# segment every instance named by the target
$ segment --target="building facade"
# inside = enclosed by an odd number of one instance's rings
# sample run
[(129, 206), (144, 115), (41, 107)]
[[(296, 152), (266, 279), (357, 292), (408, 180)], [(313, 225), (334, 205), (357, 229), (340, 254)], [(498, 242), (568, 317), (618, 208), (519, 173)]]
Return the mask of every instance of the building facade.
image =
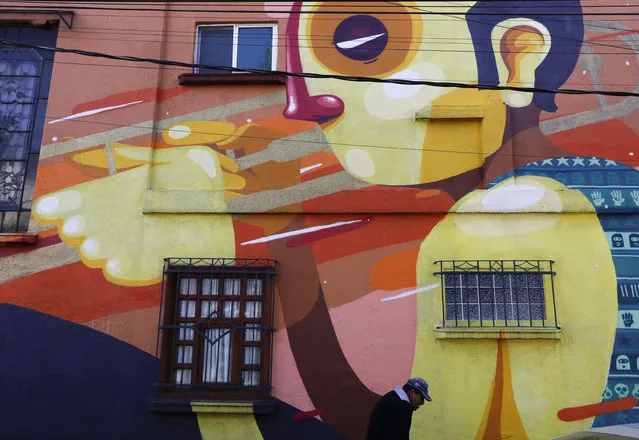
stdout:
[[(413, 415), (412, 437), (443, 439), (547, 439), (596, 426), (639, 422), (639, 98), (639, 42), (630, 13), (635, 4), (604, 9), (605, 1), (476, 1), (453, 2), (372, 2), (134, 3), (6, 2), (0, 13), (0, 356), (2, 439), (363, 439), (370, 410), (378, 398), (415, 375), (427, 379), (433, 400)], [(553, 93), (559, 89), (591, 90), (602, 94)]]

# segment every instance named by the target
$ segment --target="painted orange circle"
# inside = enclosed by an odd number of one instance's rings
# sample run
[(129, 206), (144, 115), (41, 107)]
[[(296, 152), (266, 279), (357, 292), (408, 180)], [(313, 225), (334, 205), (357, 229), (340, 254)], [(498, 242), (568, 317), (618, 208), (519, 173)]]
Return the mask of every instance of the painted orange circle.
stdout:
[[(412, 61), (417, 51), (421, 37), (422, 24), (420, 15), (400, 14), (395, 13), (408, 11), (407, 7), (397, 4), (383, 4), (379, 2), (320, 2), (309, 15), (306, 28), (307, 36), (300, 41), (302, 46), (307, 46), (317, 61), (328, 70), (342, 75), (385, 77), (401, 69)], [(326, 13), (336, 11), (340, 13)]]

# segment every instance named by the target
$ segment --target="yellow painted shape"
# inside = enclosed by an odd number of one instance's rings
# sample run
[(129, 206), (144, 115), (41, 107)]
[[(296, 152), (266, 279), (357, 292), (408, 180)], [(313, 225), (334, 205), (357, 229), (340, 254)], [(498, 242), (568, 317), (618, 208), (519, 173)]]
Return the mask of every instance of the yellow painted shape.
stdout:
[(70, 246), (77, 247), (80, 258), (88, 267), (101, 269), (107, 279), (115, 284), (136, 286), (156, 284), (161, 280), (163, 257), (216, 257), (235, 258), (234, 231), (231, 216), (226, 214), (208, 215), (199, 214), (179, 215), (162, 214), (144, 215), (143, 209), (150, 171), (154, 178), (153, 182), (160, 189), (175, 185), (175, 189), (209, 197), (205, 202), (215, 207), (217, 213), (225, 211), (224, 182), (217, 154), (207, 147), (157, 149), (154, 159), (162, 163), (147, 164), (103, 178), (73, 186), (41, 197), (34, 204), (33, 215), (40, 223), (57, 225), (60, 238)]
[(246, 184), (246, 180), (242, 177), (238, 175), (229, 173), (223, 173), (224, 181), (224, 188), (228, 190), (239, 190), (245, 188)]
[(425, 119), (483, 119), (484, 115), (484, 110), (482, 106), (458, 105), (437, 105), (435, 106), (429, 105), (416, 112), (415, 118), (416, 120)]
[(230, 413), (253, 414), (254, 405), (250, 402), (228, 402), (206, 401), (196, 401), (191, 403), (191, 408), (194, 413)]
[(222, 147), (227, 145), (234, 141), (243, 136), (248, 129), (252, 127), (259, 127), (259, 124), (248, 123), (243, 125), (234, 133), (234, 134), (226, 139), (222, 140), (217, 143), (218, 146)]
[(200, 431), (203, 440), (263, 440), (262, 436), (253, 414), (239, 414), (219, 413), (197, 412), (197, 418)]
[[(520, 229), (517, 225), (520, 210), (514, 209), (507, 213), (489, 212), (483, 214), (449, 213), (431, 232), (421, 245), (417, 265), (417, 284), (421, 287), (440, 283), (433, 261), (443, 259), (499, 259), (510, 258), (551, 259), (556, 261), (555, 296), (558, 321), (562, 329), (562, 340), (508, 340), (514, 398), (526, 433), (533, 440), (545, 440), (591, 427), (592, 419), (569, 423), (559, 421), (556, 413), (561, 409), (600, 401), (605, 386), (614, 339), (617, 315), (616, 280), (614, 266), (605, 236), (595, 212), (567, 214), (525, 214), (537, 218), (544, 227)], [(473, 439), (480, 428), (495, 372), (497, 341), (482, 339), (436, 339), (434, 328), (442, 323), (442, 300), (439, 288), (418, 295), (418, 331), (412, 375), (425, 377), (429, 381), (433, 402), (426, 405), (413, 420), (413, 434), (416, 438)], [(560, 183), (549, 179), (532, 177), (549, 190), (543, 194), (559, 197), (562, 206), (573, 204), (580, 206), (589, 203), (583, 194), (569, 191)], [(503, 219), (503, 234), (486, 233), (484, 224), (479, 221), (473, 229), (472, 224), (479, 215)], [(481, 194), (484, 198), (489, 191), (475, 191), (458, 202), (452, 210), (457, 212), (467, 202)], [(550, 222), (543, 220), (549, 215), (557, 218)], [(552, 309), (547, 296), (546, 305)]]
[(179, 123), (173, 124), (166, 128), (162, 133), (163, 140), (168, 144), (177, 146), (196, 145), (216, 143), (227, 138), (235, 133), (236, 128), (235, 124), (229, 122), (215, 121), (185, 121)]
[[(451, 118), (429, 119), (426, 123), (426, 134), (423, 146), (424, 151), (421, 164), (420, 179), (422, 183), (441, 180), (482, 166), (485, 159), (494, 153), (501, 145), (506, 119), (506, 110), (498, 92), (459, 89), (435, 99), (429, 111), (435, 114), (448, 112)], [(455, 112), (450, 110), (462, 105), (468, 106), (467, 113), (474, 113), (469, 110), (481, 108), (486, 117), (480, 118), (454, 118)]]
[[(148, 163), (151, 159), (152, 149), (148, 147), (140, 147), (123, 144), (116, 142), (112, 142), (111, 148), (116, 169), (121, 170)], [(72, 155), (73, 161), (80, 164), (99, 168), (108, 169), (108, 163), (106, 147), (85, 152), (82, 152)]]

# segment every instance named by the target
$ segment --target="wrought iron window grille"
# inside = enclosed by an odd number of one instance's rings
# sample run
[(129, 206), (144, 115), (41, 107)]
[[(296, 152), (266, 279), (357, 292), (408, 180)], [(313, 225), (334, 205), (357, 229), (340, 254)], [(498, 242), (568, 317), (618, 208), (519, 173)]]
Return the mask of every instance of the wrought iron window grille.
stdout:
[(166, 258), (164, 264), (156, 355), (161, 360), (154, 398), (161, 399), (255, 402), (269, 400), (271, 392), (271, 368), (275, 280), (277, 273), (276, 260), (263, 259), (190, 258)]
[(485, 327), (492, 328), (535, 328), (558, 329), (554, 285), (554, 261), (550, 260), (441, 260), (433, 262), (440, 267), (434, 274), (440, 276), (442, 301), (442, 327), (447, 328)]

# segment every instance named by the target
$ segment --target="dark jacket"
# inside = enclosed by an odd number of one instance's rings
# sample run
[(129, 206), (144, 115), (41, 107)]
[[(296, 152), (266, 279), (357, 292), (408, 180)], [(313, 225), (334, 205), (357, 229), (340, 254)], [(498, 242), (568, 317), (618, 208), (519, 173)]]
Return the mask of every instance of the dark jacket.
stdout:
[(409, 402), (401, 398), (397, 391), (393, 390), (380, 398), (375, 405), (371, 413), (366, 435), (366, 440), (409, 440), (409, 434), (412, 420), (413, 408)]

